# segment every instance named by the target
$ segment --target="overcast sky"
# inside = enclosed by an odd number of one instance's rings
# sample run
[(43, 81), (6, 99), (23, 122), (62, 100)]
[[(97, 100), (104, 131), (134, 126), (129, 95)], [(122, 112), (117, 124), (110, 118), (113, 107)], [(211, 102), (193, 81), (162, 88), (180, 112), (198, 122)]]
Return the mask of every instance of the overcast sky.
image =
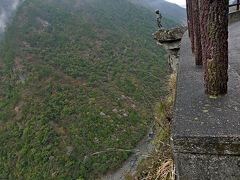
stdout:
[[(168, 1), (179, 5), (183, 7), (186, 7), (186, 0), (166, 0)], [(230, 3), (233, 3), (234, 1), (235, 0), (230, 0)]]
[(179, 5), (183, 7), (187, 6), (186, 5), (186, 0), (166, 0), (168, 1)]

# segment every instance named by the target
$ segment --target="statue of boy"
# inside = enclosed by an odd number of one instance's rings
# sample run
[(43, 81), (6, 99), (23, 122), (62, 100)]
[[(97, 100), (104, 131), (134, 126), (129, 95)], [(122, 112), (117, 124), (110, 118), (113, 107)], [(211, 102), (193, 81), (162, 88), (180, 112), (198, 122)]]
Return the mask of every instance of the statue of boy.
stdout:
[(157, 25), (161, 30), (162, 26), (161, 22), (162, 20), (162, 16), (159, 10), (156, 10), (155, 12), (157, 16)]

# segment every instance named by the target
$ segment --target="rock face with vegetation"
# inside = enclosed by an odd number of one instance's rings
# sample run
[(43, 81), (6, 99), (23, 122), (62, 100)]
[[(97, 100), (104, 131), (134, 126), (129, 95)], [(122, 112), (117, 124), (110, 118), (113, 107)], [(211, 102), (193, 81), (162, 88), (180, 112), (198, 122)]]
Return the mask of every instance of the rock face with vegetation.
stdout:
[(177, 27), (179, 28), (165, 29), (161, 29), (154, 34), (154, 37), (158, 42), (163, 43), (172, 42), (181, 40), (182, 37), (184, 33), (187, 29), (183, 27)]
[[(167, 63), (164, 57), (165, 51), (158, 48), (152, 39), (151, 34), (155, 27), (155, 16), (149, 10), (135, 5), (125, 0), (43, 0), (26, 0), (19, 8), (8, 28), (1, 43), (0, 56), (0, 177), (12, 179), (45, 179), (49, 178), (58, 179), (96, 179), (108, 171), (118, 168), (122, 162), (126, 160), (137, 143), (144, 135), (153, 118), (152, 108), (165, 92), (164, 88)], [(165, 19), (164, 26), (171, 27), (174, 23)]]

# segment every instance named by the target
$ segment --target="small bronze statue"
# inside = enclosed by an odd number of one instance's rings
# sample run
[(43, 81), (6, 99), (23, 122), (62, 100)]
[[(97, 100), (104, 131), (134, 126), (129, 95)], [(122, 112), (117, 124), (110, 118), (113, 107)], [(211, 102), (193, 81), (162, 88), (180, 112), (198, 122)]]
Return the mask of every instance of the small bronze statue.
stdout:
[(162, 17), (162, 16), (159, 10), (156, 10), (155, 12), (157, 15), (157, 25), (159, 28), (160, 30), (162, 27), (162, 23), (161, 25)]

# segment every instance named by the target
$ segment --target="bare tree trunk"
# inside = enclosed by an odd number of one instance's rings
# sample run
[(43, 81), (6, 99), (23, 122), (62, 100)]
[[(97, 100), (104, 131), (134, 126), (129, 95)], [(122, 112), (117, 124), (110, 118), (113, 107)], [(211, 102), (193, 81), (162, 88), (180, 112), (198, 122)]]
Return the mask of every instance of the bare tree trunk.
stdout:
[[(189, 29), (190, 26), (190, 20), (189, 7), (189, 0), (186, 0), (186, 4), (187, 16), (187, 23)], [(191, 37), (190, 30), (188, 30), (188, 34), (190, 38)]]
[(202, 51), (201, 38), (200, 25), (199, 8), (198, 0), (192, 0), (193, 16), (193, 20), (194, 24), (193, 28), (194, 36), (194, 47), (195, 57), (195, 61), (196, 65), (201, 65), (203, 64), (202, 59)]
[(191, 41), (192, 52), (194, 52), (194, 33), (193, 29), (194, 25), (193, 22), (194, 24), (193, 11), (192, 4), (192, 0), (187, 0), (187, 6), (188, 22), (188, 29)]
[(227, 93), (228, 73), (228, 12), (229, 10), (228, 5), (228, 1), (224, 0), (200, 0), (200, 16), (201, 32), (202, 46), (203, 56), (203, 60), (205, 75), (204, 74), (206, 94), (217, 96), (218, 95), (223, 95)]

